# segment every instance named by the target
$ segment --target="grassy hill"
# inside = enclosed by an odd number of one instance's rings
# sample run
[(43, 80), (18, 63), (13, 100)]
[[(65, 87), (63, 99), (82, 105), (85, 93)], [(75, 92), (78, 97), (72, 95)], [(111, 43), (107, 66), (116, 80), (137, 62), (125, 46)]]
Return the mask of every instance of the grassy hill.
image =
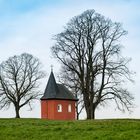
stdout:
[(131, 120), (127, 119), (123, 120), (102, 120), (88, 121), (90, 120), (82, 121), (52, 121), (37, 119), (0, 119), (0, 140), (140, 140), (140, 120)]

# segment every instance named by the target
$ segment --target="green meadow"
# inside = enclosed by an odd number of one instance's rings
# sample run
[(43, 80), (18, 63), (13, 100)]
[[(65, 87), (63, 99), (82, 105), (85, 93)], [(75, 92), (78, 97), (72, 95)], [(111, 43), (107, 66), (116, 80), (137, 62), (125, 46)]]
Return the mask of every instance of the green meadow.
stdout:
[(140, 120), (127, 119), (103, 120), (92, 120), (72, 121), (53, 121), (37, 119), (0, 119), (0, 140), (140, 140)]

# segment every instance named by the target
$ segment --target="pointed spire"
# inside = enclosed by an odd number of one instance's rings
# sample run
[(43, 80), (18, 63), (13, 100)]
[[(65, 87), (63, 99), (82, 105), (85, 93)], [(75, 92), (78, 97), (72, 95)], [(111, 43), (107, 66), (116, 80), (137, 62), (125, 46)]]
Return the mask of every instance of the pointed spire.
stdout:
[(52, 71), (51, 72), (51, 73), (47, 84), (43, 98), (55, 98), (58, 91), (58, 89), (54, 75)]

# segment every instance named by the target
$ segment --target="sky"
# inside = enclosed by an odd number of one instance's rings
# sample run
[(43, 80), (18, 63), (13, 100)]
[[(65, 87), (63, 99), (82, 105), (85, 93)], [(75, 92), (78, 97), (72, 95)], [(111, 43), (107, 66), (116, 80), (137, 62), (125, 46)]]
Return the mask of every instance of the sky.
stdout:
[[(25, 52), (29, 53), (39, 58), (42, 63), (43, 67), (47, 74), (46, 78), (42, 80), (42, 83), (40, 87), (42, 92), (43, 92), (47, 83), (48, 77), (50, 73), (51, 67), (49, 66), (53, 65), (54, 74), (57, 76), (61, 67), (57, 60), (53, 59), (50, 48), (54, 43), (53, 36), (63, 31), (65, 25), (71, 18), (80, 14), (86, 10), (90, 9), (94, 9), (96, 12), (101, 14), (115, 22), (120, 22), (123, 24), (123, 28), (128, 31), (128, 34), (122, 39), (121, 43), (124, 47), (121, 54), (125, 57), (131, 57), (132, 60), (129, 66), (130, 69), (136, 72), (134, 76), (135, 84), (128, 84), (128, 89), (134, 95), (135, 99), (134, 103), (136, 107), (133, 109), (133, 113), (129, 114), (128, 112), (122, 113), (116, 110), (114, 104), (110, 104), (103, 108), (99, 108), (96, 112), (96, 119), (115, 118), (140, 118), (140, 95), (139, 91), (140, 87), (140, 48), (140, 7), (139, 9), (140, 1), (138, 0), (75, 0), (13, 0), (0, 0), (0, 63), (6, 60), (10, 57), (14, 55), (19, 55)], [(28, 107), (23, 107), (20, 112), (21, 117), (40, 118), (40, 100), (33, 102), (33, 110), (30, 112)], [(10, 118), (15, 117), (15, 113), (12, 105), (8, 110), (0, 110), (0, 118)], [(85, 112), (83, 111), (80, 117), (82, 119), (86, 118)]]

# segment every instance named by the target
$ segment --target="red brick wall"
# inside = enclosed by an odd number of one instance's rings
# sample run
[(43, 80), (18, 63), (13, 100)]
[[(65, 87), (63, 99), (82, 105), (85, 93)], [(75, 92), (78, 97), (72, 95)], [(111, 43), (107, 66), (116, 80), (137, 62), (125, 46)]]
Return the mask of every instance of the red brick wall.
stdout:
[(46, 107), (47, 109), (47, 104), (46, 100), (41, 100), (41, 118), (47, 118), (47, 114), (48, 114)]
[[(76, 116), (74, 115), (76, 114), (75, 105), (76, 102), (75, 101), (65, 100), (41, 100), (41, 118), (45, 118), (53, 120), (75, 120)], [(60, 104), (62, 105), (62, 112), (58, 112), (57, 109), (57, 105)], [(71, 104), (71, 112), (68, 112), (68, 105)]]

